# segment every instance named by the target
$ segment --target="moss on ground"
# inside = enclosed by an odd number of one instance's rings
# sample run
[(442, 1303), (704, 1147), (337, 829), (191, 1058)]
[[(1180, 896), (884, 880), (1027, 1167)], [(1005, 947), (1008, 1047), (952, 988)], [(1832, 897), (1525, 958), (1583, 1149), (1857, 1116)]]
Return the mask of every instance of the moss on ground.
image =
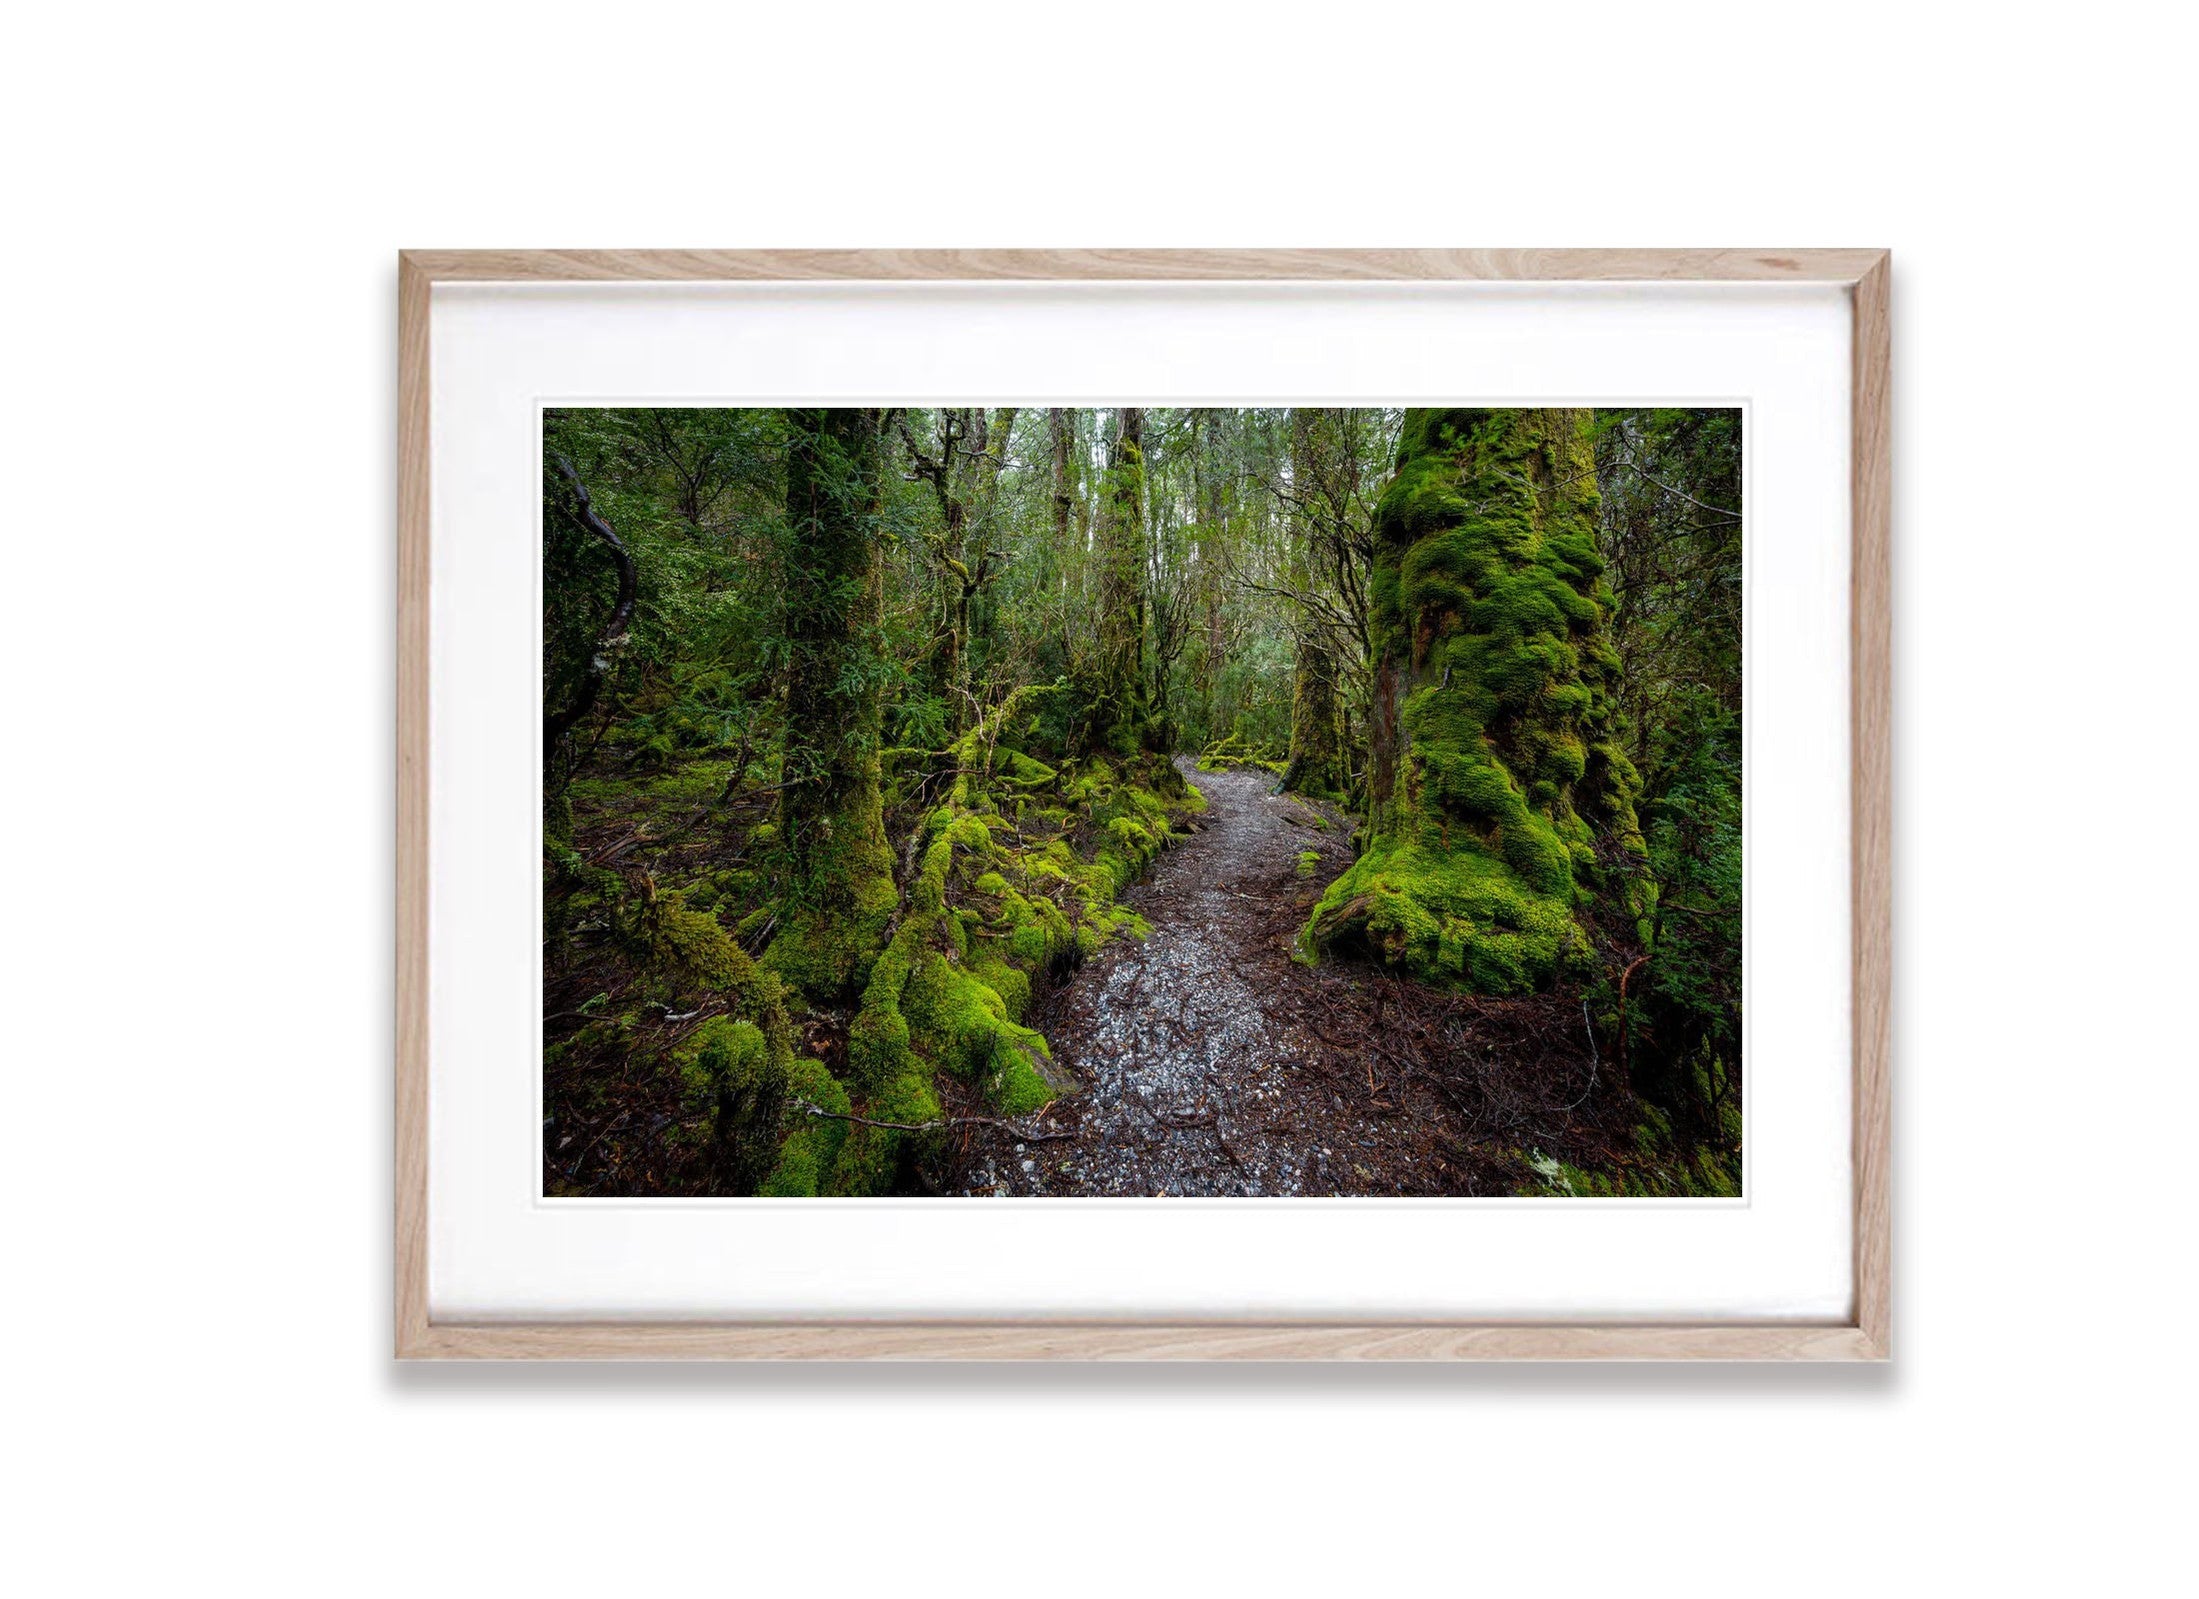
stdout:
[(1200, 772), (1219, 772), (1254, 767), (1279, 777), (1285, 774), (1290, 762), (1272, 754), (1233, 732), (1207, 746), (1196, 759), (1195, 766)]
[[(1205, 806), (1194, 788), (1170, 800), (1155, 779), (1156, 756), (1121, 761), (1102, 755), (1052, 768), (1002, 742), (1032, 701), (1051, 689), (1022, 689), (953, 744), (945, 757), (956, 774), (944, 802), (927, 814), (913, 843), (917, 866), (891, 937), (873, 965), (849, 1034), (848, 1088), (869, 1119), (917, 1125), (940, 1118), (937, 1074), (943, 1070), (971, 1086), (992, 1111), (1007, 1117), (1027, 1116), (1070, 1086), (1042, 1034), (1025, 1024), (1035, 976), (1083, 960), (1117, 936), (1145, 936), (1144, 924), (1116, 901), (1169, 839), (1174, 818)], [(910, 1132), (857, 1125), (850, 1130), (829, 1179), (830, 1192), (872, 1192), (889, 1182)]]
[(777, 975), (760, 967), (725, 931), (713, 913), (690, 908), (681, 892), (650, 889), (636, 917), (632, 936), (643, 959), (674, 996), (717, 996), (726, 1011), (706, 1020), (674, 1050), (672, 1062), (695, 1110), (705, 1119), (713, 1168), (719, 1181), (732, 1193), (752, 1192), (778, 1161), (796, 1063), (788, 992)]
[[(789, 1069), (787, 1087), (794, 1104), (793, 1126), (779, 1147), (773, 1167), (757, 1190), (768, 1197), (804, 1197), (821, 1193), (829, 1183), (849, 1134), (850, 1123), (828, 1118), (848, 1115), (852, 1108), (846, 1089), (834, 1078), (822, 1060), (797, 1059)], [(807, 1105), (827, 1113), (824, 1118), (809, 1113)]]

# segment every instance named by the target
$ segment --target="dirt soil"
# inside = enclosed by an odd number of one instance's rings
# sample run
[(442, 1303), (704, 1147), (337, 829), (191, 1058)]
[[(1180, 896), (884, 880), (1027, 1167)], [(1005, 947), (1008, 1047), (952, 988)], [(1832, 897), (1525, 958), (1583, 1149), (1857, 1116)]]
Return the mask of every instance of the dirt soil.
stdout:
[[(1571, 1118), (1555, 1113), (1590, 1084), (1585, 1031), (1565, 1041), (1563, 1011), (1493, 1007), (1407, 988), (1368, 965), (1309, 967), (1292, 959), (1293, 939), (1323, 888), (1350, 864), (1349, 822), (1325, 807), (1273, 791), (1275, 778), (1258, 769), (1203, 774), (1178, 761), (1210, 808), (1125, 900), (1151, 923), (1151, 937), (1111, 944), (1055, 991), (1031, 1019), (1084, 1087), (1026, 1123), (1043, 1141), (985, 1128), (966, 1135), (944, 1191), (957, 1194), (1107, 1196), (1502, 1194), (1529, 1178), (1517, 1154), (1519, 1135), (1541, 1125), (1553, 1135)], [(1519, 1057), (1523, 1044), (1542, 1066), (1526, 1095), (1476, 1071), (1477, 1062)]]

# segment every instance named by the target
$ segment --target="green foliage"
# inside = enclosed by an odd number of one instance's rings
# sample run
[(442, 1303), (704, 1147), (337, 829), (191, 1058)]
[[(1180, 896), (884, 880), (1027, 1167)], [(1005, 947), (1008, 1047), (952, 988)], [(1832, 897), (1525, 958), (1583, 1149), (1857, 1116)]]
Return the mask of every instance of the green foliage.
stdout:
[(1612, 1165), (1586, 1168), (1531, 1150), (1523, 1160), (1536, 1179), (1533, 1191), (1544, 1197), (1583, 1198), (1741, 1198), (1741, 1169), (1737, 1145), (1730, 1151), (1701, 1147), (1679, 1149), (1653, 1137), (1634, 1157)]
[(1640, 810), (1648, 847), (1647, 871), (1658, 886), (1641, 927), (1647, 964), (1630, 991), (1626, 1017), (1635, 1087), (1671, 1118), (1672, 1133), (1685, 1144), (1737, 1152), (1740, 1102), (1742, 416), (1738, 411), (1661, 409), (1602, 413), (1596, 427), (1596, 468), (1603, 496), (1601, 539), (1616, 600), (1612, 629), (1627, 740), (1644, 778)]
[(1650, 870), (1659, 886), (1649, 926), (1647, 965), (1628, 1016), (1637, 1089), (1676, 1117), (1687, 1139), (1738, 1148), (1741, 988), (1742, 840), (1740, 723), (1708, 690), (1682, 690), (1660, 727), (1653, 786), (1642, 805)]
[(1601, 495), (1600, 544), (1615, 597), (1610, 634), (1624, 667), (1618, 689), (1635, 761), (1647, 770), (1685, 691), (1709, 692), (1724, 709), (1738, 714), (1741, 705), (1742, 417), (1738, 410), (1656, 410), (1598, 412), (1595, 433), (1596, 472)]
[(607, 747), (644, 763), (732, 742), (748, 717), (776, 714), (754, 695), (762, 681), (775, 597), (767, 579), (757, 512), (776, 513), (779, 422), (775, 411), (685, 410), (552, 410), (545, 415), (543, 692), (545, 705), (565, 704), (593, 658), (617, 583), (608, 552), (573, 521), (571, 493), (551, 464), (558, 455), (571, 460), (638, 569), (638, 601), (627, 644), (616, 653), (597, 723), (576, 730), (577, 749), (553, 755), (545, 788), (553, 791), (588, 750)]

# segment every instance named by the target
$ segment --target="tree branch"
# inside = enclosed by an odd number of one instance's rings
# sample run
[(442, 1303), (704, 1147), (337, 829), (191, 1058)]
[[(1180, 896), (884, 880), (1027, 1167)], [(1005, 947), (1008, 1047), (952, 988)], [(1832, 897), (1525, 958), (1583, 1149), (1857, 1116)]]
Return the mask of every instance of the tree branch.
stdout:
[(588, 713), (609, 673), (612, 654), (627, 643), (629, 626), (638, 595), (638, 571), (627, 548), (605, 519), (594, 510), (591, 495), (568, 459), (559, 454), (554, 461), (571, 486), (578, 509), (560, 507), (566, 516), (608, 549), (616, 566), (618, 579), (617, 601), (590, 654), (589, 664), (570, 704), (560, 711), (544, 716), (544, 749), (546, 758), (566, 733)]

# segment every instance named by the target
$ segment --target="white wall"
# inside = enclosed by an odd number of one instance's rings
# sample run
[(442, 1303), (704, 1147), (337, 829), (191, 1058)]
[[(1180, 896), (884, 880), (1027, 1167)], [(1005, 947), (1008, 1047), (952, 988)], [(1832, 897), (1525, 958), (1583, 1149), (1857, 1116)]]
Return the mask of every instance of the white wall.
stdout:
[[(2189, 260), (2188, 38), (2150, 6), (1937, 18), (1921, 5), (1310, 8), (733, 7), (598, 5), (40, 8), (11, 25), (5, 417), (8, 990), (0, 1158), (10, 1204), (9, 1567), (43, 1567), (20, 1591), (430, 1592), (1420, 1590), (1513, 1581), (1580, 1591), (2104, 1588), (2167, 1552), (2169, 1515), (2188, 1511), (2188, 1147), (2192, 1127)], [(1898, 1363), (1889, 1370), (395, 1370), (386, 1357), (393, 253), (400, 245), (1083, 244), (1890, 244), (1897, 252), (1899, 708)]]

